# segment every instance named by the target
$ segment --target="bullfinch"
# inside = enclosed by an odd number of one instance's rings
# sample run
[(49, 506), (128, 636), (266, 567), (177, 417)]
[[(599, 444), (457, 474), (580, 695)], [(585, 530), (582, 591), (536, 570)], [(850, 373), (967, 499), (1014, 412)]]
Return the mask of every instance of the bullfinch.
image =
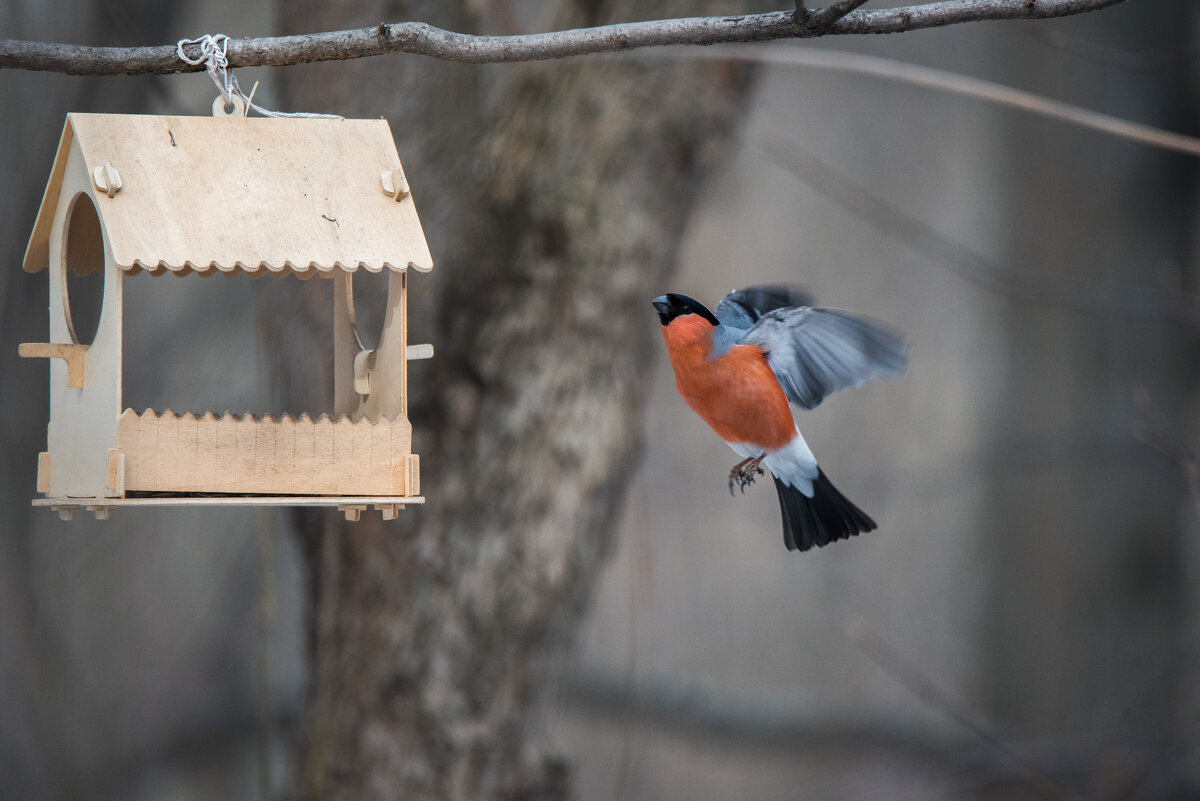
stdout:
[(811, 297), (795, 287), (773, 285), (749, 287), (726, 295), (713, 312), (687, 295), (668, 293), (653, 299), (681, 397), (742, 459), (729, 473), (729, 489), (744, 488), (762, 473), (761, 464), (771, 471), (779, 497), (786, 548), (803, 551), (876, 529), (875, 522), (837, 490), (824, 473), (794, 422), (789, 401), (805, 409), (815, 409), (828, 394), (875, 379), (899, 376), (907, 368), (908, 350), (905, 339), (878, 321), (849, 311), (813, 307)]

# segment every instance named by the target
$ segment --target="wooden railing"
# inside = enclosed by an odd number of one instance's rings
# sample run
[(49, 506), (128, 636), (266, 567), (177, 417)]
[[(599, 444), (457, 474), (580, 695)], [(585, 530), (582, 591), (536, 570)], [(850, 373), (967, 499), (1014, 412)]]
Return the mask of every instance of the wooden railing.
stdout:
[(418, 457), (411, 453), (411, 425), (407, 418), (352, 421), (344, 416), (335, 420), (324, 414), (314, 420), (306, 414), (294, 419), (287, 414), (279, 418), (204, 414), (198, 417), (190, 413), (179, 416), (168, 410), (160, 414), (149, 409), (140, 415), (128, 409), (119, 418), (116, 451), (123, 463), (122, 480), (124, 491), (290, 495), (367, 495), (414, 496), (420, 494)]

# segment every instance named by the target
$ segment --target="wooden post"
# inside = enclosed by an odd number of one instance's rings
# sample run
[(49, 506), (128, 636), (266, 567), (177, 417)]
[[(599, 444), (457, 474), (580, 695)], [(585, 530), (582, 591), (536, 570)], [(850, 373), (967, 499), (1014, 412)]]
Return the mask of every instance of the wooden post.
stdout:
[[(75, 355), (52, 358), (50, 377), (50, 419), (47, 429), (48, 448), (52, 464), (48, 494), (53, 497), (115, 497), (116, 491), (108, 487), (109, 450), (116, 444), (118, 419), (121, 412), (123, 278), (103, 237), (96, 241), (69, 234), (73, 214), (87, 214), (102, 212), (102, 204), (116, 204), (123, 195), (112, 198), (96, 193), (77, 140), (70, 147), (60, 189), (62, 199), (56, 207), (48, 243), (50, 286), (50, 342), (76, 345), (64, 351)], [(94, 340), (86, 347), (74, 342), (74, 333), (69, 316), (65, 273), (76, 251), (86, 252), (89, 259), (99, 256), (93, 248), (102, 252), (104, 281), (102, 306)], [(81, 387), (73, 386), (70, 365), (73, 358), (83, 363), (75, 369), (83, 372)]]
[(352, 415), (357, 411), (359, 399), (354, 390), (353, 371), (355, 357), (359, 350), (352, 323), (352, 305), (353, 301), (352, 274), (348, 272), (341, 272), (332, 278), (334, 286), (333, 315), (334, 359), (334, 407), (333, 412), (335, 416), (343, 414)]

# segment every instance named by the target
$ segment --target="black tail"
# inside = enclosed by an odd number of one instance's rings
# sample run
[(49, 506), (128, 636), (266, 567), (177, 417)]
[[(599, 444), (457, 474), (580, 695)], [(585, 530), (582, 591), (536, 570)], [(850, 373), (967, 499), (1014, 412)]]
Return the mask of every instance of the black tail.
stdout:
[(784, 540), (788, 550), (808, 550), (815, 546), (819, 547), (877, 528), (875, 522), (836, 489), (819, 468), (817, 477), (813, 482), (813, 495), (810, 499), (795, 488), (782, 483), (778, 478), (774, 479), (781, 506)]

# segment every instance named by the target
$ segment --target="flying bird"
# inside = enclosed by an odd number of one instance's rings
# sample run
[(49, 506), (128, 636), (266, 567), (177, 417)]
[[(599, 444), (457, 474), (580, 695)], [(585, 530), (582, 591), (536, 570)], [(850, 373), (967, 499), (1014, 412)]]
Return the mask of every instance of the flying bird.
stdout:
[(811, 296), (793, 286), (771, 285), (750, 287), (727, 294), (712, 312), (689, 296), (670, 292), (653, 299), (676, 379), (677, 390), (686, 402), (742, 459), (729, 473), (729, 489), (746, 488), (765, 467), (771, 471), (779, 497), (785, 544), (789, 550), (806, 550), (876, 529), (875, 522), (837, 490), (824, 473), (796, 425), (788, 401), (806, 409), (816, 408), (828, 394), (875, 379), (895, 377), (905, 372), (908, 359), (906, 339), (876, 320), (845, 310), (814, 307)]

